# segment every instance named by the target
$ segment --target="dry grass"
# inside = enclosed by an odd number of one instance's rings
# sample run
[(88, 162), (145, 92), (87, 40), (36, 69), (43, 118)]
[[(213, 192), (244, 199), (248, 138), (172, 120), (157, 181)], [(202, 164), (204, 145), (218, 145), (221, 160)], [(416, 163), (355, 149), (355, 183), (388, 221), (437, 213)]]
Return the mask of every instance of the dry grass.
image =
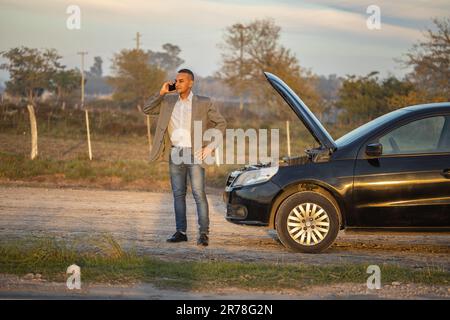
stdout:
[[(59, 110), (44, 106), (39, 107), (37, 115), (39, 136), (38, 140), (39, 156), (34, 162), (29, 160), (31, 141), (27, 112), (15, 106), (3, 106), (0, 111), (0, 183), (24, 183), (34, 186), (67, 186), (133, 190), (170, 191), (168, 168), (167, 164), (148, 163), (150, 149), (146, 135), (145, 116), (137, 111), (97, 110), (91, 113), (91, 132), (93, 161), (88, 161), (88, 151), (84, 123), (84, 113), (80, 110)], [(280, 157), (287, 154), (285, 119), (291, 119), (291, 156), (304, 154), (304, 150), (318, 145), (300, 121), (291, 115), (284, 118), (261, 116), (257, 113), (258, 109), (255, 105), (254, 111), (246, 110), (242, 116), (236, 113), (237, 109), (232, 112), (226, 108), (223, 110), (228, 122), (228, 128), (280, 129)], [(207, 187), (223, 189), (227, 173), (243, 165), (230, 165), (212, 166), (207, 169)], [(345, 129), (331, 128), (332, 135), (339, 136)], [(9, 115), (10, 110), (18, 110), (13, 115)], [(154, 119), (152, 123), (152, 131), (157, 123)]]

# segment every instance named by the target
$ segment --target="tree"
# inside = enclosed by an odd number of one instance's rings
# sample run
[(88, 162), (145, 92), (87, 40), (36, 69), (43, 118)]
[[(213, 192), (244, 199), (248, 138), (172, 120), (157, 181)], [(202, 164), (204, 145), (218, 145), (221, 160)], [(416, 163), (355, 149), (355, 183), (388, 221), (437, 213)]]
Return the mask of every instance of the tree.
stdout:
[(148, 50), (149, 57), (148, 62), (153, 65), (157, 66), (159, 68), (164, 70), (168, 73), (174, 72), (180, 65), (185, 62), (179, 56), (181, 49), (177, 46), (169, 43), (165, 43), (162, 47), (164, 51), (160, 52)]
[(341, 115), (341, 121), (347, 124), (359, 125), (393, 110), (405, 106), (398, 103), (404, 100), (399, 97), (407, 97), (414, 93), (415, 88), (413, 84), (406, 80), (402, 81), (392, 76), (380, 81), (377, 76), (379, 72), (372, 72), (363, 77), (349, 76), (343, 82), (342, 86), (339, 91), (339, 99), (335, 105), (344, 112)]
[(114, 55), (112, 69), (114, 75), (107, 80), (114, 87), (113, 99), (125, 105), (143, 105), (144, 101), (153, 93), (159, 90), (166, 77), (166, 73), (158, 67), (148, 63), (150, 54), (138, 49), (128, 50), (124, 49), (119, 53)]
[(336, 104), (338, 108), (345, 111), (341, 115), (341, 120), (348, 124), (356, 123), (358, 124), (366, 121), (369, 119), (374, 118), (378, 111), (380, 103), (379, 102), (382, 98), (382, 94), (381, 89), (378, 83), (378, 79), (374, 76), (379, 72), (373, 72), (364, 77), (357, 77), (353, 75), (349, 76), (344, 80), (341, 88), (339, 91), (339, 99)]
[(1, 52), (0, 55), (10, 61), (1, 65), (0, 68), (8, 71), (10, 76), (10, 80), (6, 82), (6, 91), (11, 94), (26, 97), (29, 103), (34, 104), (36, 99), (44, 89), (53, 90), (54, 86), (52, 79), (57, 72), (63, 68), (59, 61), (60, 57), (55, 49), (47, 49), (39, 50), (34, 48), (30, 48), (22, 46)]
[(247, 91), (250, 84), (251, 77), (250, 68), (250, 60), (246, 51), (251, 39), (251, 35), (249, 32), (249, 28), (240, 23), (237, 23), (227, 28), (224, 37), (224, 43), (218, 46), (223, 50), (222, 59), (223, 60), (221, 70), (217, 73), (218, 77), (222, 78), (226, 83), (240, 99), (240, 110), (243, 110), (243, 94)]
[[(241, 95), (246, 91), (250, 92), (260, 103), (266, 103), (271, 110), (279, 102), (278, 95), (274, 95), (273, 91), (261, 90), (261, 85), (267, 84), (262, 72), (267, 71), (275, 74), (284, 80), (294, 91), (298, 92), (304, 101), (317, 113), (321, 114), (320, 104), (320, 97), (316, 89), (317, 79), (309, 72), (300, 67), (298, 59), (292, 52), (279, 44), (281, 28), (270, 19), (254, 20), (247, 25), (235, 24), (226, 30), (225, 42), (222, 46), (223, 51), (222, 55), (223, 59), (222, 66), (218, 74), (227, 83), (234, 89), (235, 93)], [(277, 113), (284, 112), (277, 107)]]
[(89, 95), (99, 95), (101, 94), (108, 95), (112, 92), (112, 88), (110, 86), (107, 82), (107, 77), (103, 77), (103, 70), (102, 66), (103, 62), (102, 58), (99, 55), (94, 58), (94, 64), (90, 68), (90, 69), (86, 74), (86, 80), (85, 93)]
[(102, 77), (103, 72), (102, 71), (102, 65), (103, 61), (101, 57), (100, 56), (96, 56), (95, 58), (94, 56), (94, 63), (91, 67), (89, 73), (90, 76), (94, 77), (98, 77), (98, 78)]
[(58, 104), (62, 102), (62, 108), (65, 108), (66, 101), (69, 95), (74, 91), (81, 87), (81, 76), (79, 70), (73, 69), (71, 70), (60, 70), (54, 75), (53, 80), (54, 85)]
[(420, 91), (426, 94), (428, 98), (433, 98), (440, 100), (450, 100), (450, 18), (445, 18), (432, 20), (437, 30), (435, 31), (428, 29), (425, 34), (425, 40), (419, 42), (412, 47), (402, 62), (407, 67), (412, 67), (413, 71), (406, 76), (416, 87)]

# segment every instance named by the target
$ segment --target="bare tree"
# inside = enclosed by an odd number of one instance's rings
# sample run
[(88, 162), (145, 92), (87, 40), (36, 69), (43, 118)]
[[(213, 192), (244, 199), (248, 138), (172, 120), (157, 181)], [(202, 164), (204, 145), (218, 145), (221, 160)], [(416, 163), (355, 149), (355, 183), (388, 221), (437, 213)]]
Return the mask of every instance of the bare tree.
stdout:
[(223, 60), (221, 69), (217, 74), (220, 78), (224, 79), (227, 84), (240, 99), (240, 110), (243, 110), (243, 96), (246, 91), (249, 84), (251, 75), (250, 70), (250, 61), (248, 53), (248, 47), (251, 40), (251, 35), (248, 27), (240, 23), (237, 23), (227, 28), (224, 37), (224, 43), (218, 45), (223, 50), (222, 57)]
[(408, 80), (415, 84), (418, 90), (425, 92), (430, 97), (435, 97), (440, 96), (446, 100), (450, 100), (450, 18), (444, 18), (442, 19), (433, 19), (434, 26), (436, 30), (428, 29), (424, 35), (425, 40), (419, 42), (413, 46), (409, 52), (405, 54), (405, 58), (401, 62), (407, 67), (412, 67), (412, 72), (407, 75)]
[[(270, 109), (279, 103), (278, 95), (274, 95), (271, 90), (261, 90), (262, 86), (266, 84), (263, 73), (265, 71), (271, 72), (279, 76), (294, 90), (299, 93), (302, 97), (315, 111), (320, 113), (320, 97), (316, 89), (317, 78), (301, 67), (297, 58), (290, 50), (279, 44), (281, 28), (270, 19), (254, 20), (247, 25), (236, 24), (227, 29), (225, 36), (225, 44), (221, 44), (223, 61), (222, 66), (218, 74), (229, 86), (233, 88), (235, 93), (242, 96), (246, 92), (259, 101), (267, 104)], [(284, 111), (277, 108), (277, 113)]]

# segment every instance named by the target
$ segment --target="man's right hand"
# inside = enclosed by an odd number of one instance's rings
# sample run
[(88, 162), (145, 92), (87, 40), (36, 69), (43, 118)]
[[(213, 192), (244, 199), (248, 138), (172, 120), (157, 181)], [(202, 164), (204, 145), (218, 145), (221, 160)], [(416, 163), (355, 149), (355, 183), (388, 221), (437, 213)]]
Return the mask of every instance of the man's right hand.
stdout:
[(170, 92), (169, 89), (169, 84), (173, 84), (175, 82), (171, 81), (168, 81), (164, 83), (160, 91), (160, 96), (162, 96)]

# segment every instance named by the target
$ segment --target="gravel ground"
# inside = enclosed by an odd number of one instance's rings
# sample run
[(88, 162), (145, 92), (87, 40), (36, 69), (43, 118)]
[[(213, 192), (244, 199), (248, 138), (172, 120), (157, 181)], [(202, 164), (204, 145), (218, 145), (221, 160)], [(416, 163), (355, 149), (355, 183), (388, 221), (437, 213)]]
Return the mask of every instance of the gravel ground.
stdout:
[[(195, 205), (192, 196), (188, 196), (188, 243), (168, 244), (165, 239), (174, 232), (175, 224), (171, 194), (161, 193), (75, 189), (54, 189), (0, 186), (0, 241), (34, 237), (53, 236), (69, 240), (80, 237), (108, 233), (121, 243), (123, 247), (136, 249), (139, 253), (151, 255), (166, 260), (218, 260), (290, 263), (316, 265), (353, 263), (374, 264), (394, 264), (405, 267), (416, 268), (434, 267), (449, 271), (450, 267), (450, 234), (446, 233), (413, 234), (409, 233), (387, 233), (356, 234), (341, 232), (335, 244), (326, 253), (314, 255), (288, 252), (279, 242), (274, 231), (261, 227), (240, 226), (229, 223), (224, 219), (225, 206), (219, 195), (208, 194), (211, 224), (210, 246), (206, 248), (196, 247), (197, 227)], [(360, 286), (342, 284), (317, 287), (306, 294), (295, 292), (282, 294), (298, 298), (322, 297), (327, 298), (351, 297), (356, 298), (372, 297), (385, 298), (450, 298), (449, 286), (422, 286), (395, 283), (391, 285), (386, 285), (380, 290), (367, 292), (364, 283)], [(9, 281), (10, 290), (4, 290), (4, 283), (0, 282), (1, 297), (17, 291), (23, 284), (14, 287)], [(146, 283), (128, 287), (131, 296), (143, 288), (151, 288)], [(186, 298), (200, 298), (213, 293), (195, 293), (189, 292), (182, 296)], [(227, 293), (224, 288), (226, 294), (246, 297), (255, 293), (246, 293), (236, 290)], [(279, 292), (263, 293), (269, 297), (280, 297)], [(213, 296), (222, 297), (218, 291)], [(111, 293), (111, 297), (121, 297), (116, 295)], [(30, 280), (35, 285), (36, 280)], [(90, 296), (95, 297), (95, 291)]]

